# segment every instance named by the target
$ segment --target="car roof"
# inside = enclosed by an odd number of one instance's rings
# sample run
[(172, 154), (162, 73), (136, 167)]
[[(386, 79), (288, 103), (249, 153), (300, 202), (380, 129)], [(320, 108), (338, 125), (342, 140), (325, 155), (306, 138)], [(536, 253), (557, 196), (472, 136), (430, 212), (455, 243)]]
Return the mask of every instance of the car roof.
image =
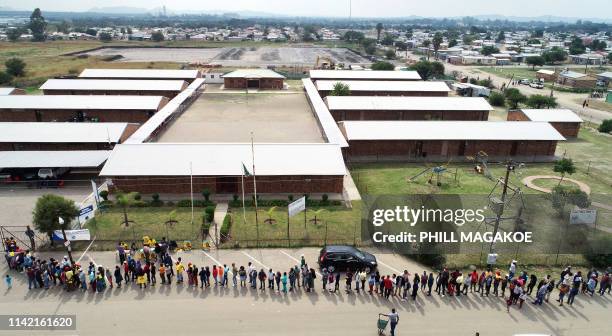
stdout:
[(354, 247), (346, 245), (331, 245), (323, 248), (324, 251), (329, 252), (353, 252), (358, 250)]

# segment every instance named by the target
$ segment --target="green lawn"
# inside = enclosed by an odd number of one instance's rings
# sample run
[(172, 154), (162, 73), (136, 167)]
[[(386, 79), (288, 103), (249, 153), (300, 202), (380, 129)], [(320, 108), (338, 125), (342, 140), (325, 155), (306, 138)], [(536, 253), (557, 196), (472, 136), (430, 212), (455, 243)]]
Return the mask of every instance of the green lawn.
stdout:
[[(289, 237), (292, 246), (323, 246), (325, 242), (332, 243), (351, 244), (360, 242), (361, 211), (360, 202), (353, 202), (353, 208), (349, 209), (344, 206), (333, 206), (308, 209), (306, 215), (306, 225), (303, 212), (289, 219)], [(289, 246), (287, 235), (287, 227), (288, 219), (286, 207), (278, 207), (272, 215), (273, 223), (265, 220), (269, 219), (267, 212), (270, 208), (260, 208), (258, 214), (260, 246), (269, 247), (277, 246), (284, 247)], [(256, 246), (257, 229), (254, 208), (247, 208), (245, 222), (242, 208), (231, 208), (230, 211), (233, 221), (231, 232), (231, 241), (226, 243), (224, 247), (235, 247)], [(318, 220), (315, 225), (314, 220), (315, 210), (325, 209), (317, 215)]]
[[(191, 224), (191, 208), (159, 207), (148, 207), (146, 208), (128, 208), (128, 219), (133, 222), (126, 228), (123, 224), (123, 210), (116, 208), (108, 209), (98, 213), (96, 217), (87, 223), (86, 228), (90, 229), (93, 237), (94, 235), (98, 241), (142, 241), (142, 237), (146, 235), (159, 240), (164, 236), (170, 239), (179, 241), (188, 240), (196, 240), (200, 239), (200, 229), (202, 221), (203, 208), (194, 208), (194, 225)], [(169, 215), (172, 210), (176, 210), (176, 217), (177, 223), (172, 226), (168, 226), (164, 223), (170, 219)]]
[(608, 186), (612, 185), (612, 175), (610, 172), (612, 165), (612, 156), (609, 154), (612, 153), (612, 136), (600, 133), (592, 128), (583, 127), (580, 131), (578, 138), (559, 143), (557, 151), (558, 156), (564, 153), (569, 157), (573, 159), (581, 172), (588, 172), (592, 177), (606, 182)]

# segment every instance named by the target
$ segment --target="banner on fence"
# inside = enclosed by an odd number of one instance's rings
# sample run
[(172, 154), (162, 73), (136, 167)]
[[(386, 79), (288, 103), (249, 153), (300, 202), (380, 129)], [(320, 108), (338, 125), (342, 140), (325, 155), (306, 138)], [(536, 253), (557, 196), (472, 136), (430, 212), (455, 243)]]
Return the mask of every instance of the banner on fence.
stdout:
[[(80, 230), (65, 230), (67, 241), (87, 241), (91, 239), (90, 232), (88, 229), (82, 229)], [(64, 240), (63, 235), (61, 230), (54, 230), (52, 238), (53, 240), (62, 241)]]

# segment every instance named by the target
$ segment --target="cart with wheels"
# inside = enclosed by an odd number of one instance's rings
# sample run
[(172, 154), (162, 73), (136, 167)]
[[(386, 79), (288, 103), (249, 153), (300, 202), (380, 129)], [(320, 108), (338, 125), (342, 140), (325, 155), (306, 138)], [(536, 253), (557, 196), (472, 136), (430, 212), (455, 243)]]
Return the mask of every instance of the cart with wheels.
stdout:
[(385, 329), (389, 322), (389, 317), (384, 314), (379, 314), (377, 324), (378, 332), (379, 336), (383, 334)]

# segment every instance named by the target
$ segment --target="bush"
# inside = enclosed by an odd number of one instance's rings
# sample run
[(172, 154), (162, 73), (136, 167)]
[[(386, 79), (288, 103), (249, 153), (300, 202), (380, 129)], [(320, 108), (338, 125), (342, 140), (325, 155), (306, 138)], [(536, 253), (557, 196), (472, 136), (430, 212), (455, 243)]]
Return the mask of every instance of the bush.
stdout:
[(229, 240), (229, 236), (232, 224), (232, 218), (230, 214), (226, 214), (219, 232), (221, 237), (221, 240), (224, 241)]
[(154, 193), (153, 195), (152, 193), (152, 201), (150, 202), (151, 206), (158, 207), (162, 206), (163, 205), (163, 201), (160, 200), (160, 197), (158, 193)]
[(10, 74), (4, 71), (0, 71), (0, 84), (8, 84), (13, 80), (13, 76)]
[(140, 193), (136, 192), (135, 191), (133, 198), (134, 196), (134, 200), (139, 201), (143, 198), (142, 197)]
[(108, 197), (109, 193), (107, 190), (103, 190), (99, 192), (99, 196), (105, 201), (108, 201)]
[(289, 202), (293, 202), (294, 198), (295, 197), (291, 194), (289, 195), (288, 196), (288, 200)]
[(157, 193), (152, 194), (152, 199), (154, 202), (159, 201), (160, 197), (161, 196)]
[(383, 61), (380, 61), (373, 64), (372, 64), (371, 68), (372, 70), (376, 70), (391, 71), (395, 69), (395, 66), (391, 63)]
[(599, 132), (604, 133), (611, 133), (612, 131), (612, 119), (607, 119), (602, 121), (601, 125), (599, 125), (598, 130)]
[(203, 189), (201, 193), (204, 198), (206, 202), (209, 202), (210, 197), (211, 193), (212, 192), (208, 189)]
[(496, 92), (491, 92), (490, 96), (489, 97), (489, 102), (492, 106), (496, 106), (501, 107), (505, 106), (505, 98), (503, 94)]
[(205, 221), (211, 223), (214, 219), (215, 206), (207, 206), (204, 211), (204, 215)]
[(21, 77), (25, 75), (25, 68), (26, 64), (25, 63), (22, 59), (18, 58), (10, 58), (5, 62), (6, 72), (11, 75), (15, 77)]
[[(191, 200), (179, 200), (176, 204), (177, 207), (191, 207)], [(194, 205), (195, 207), (195, 202)]]
[(233, 202), (238, 202), (239, 200), (239, 196), (236, 194), (234, 194), (233, 197)]

